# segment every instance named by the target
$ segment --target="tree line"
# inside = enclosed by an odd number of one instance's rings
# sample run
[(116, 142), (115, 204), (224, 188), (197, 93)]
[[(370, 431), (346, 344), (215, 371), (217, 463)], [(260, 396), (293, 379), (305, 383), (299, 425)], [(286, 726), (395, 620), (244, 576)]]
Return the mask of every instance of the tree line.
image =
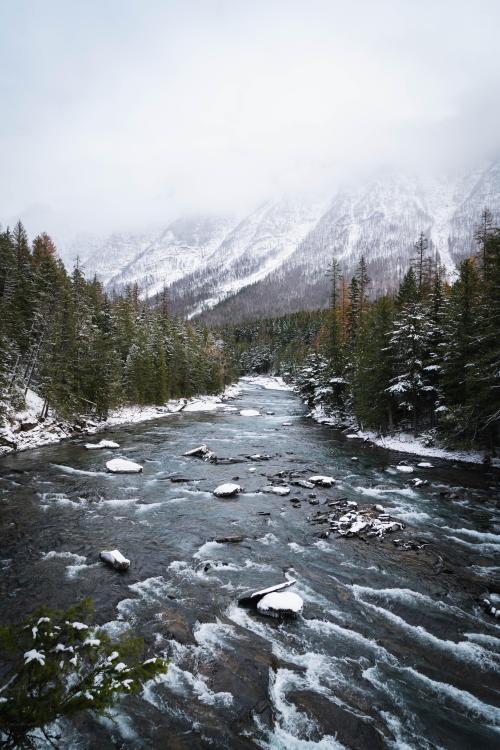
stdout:
[(207, 328), (173, 318), (169, 315), (167, 291), (154, 305), (140, 300), (137, 286), (128, 287), (121, 295), (108, 296), (97, 279), (87, 280), (78, 264), (70, 274), (59, 259), (53, 240), (46, 234), (40, 234), (30, 243), (22, 223), (18, 222), (13, 229), (0, 232), (0, 406), (17, 399), (21, 406), (23, 392), (32, 387), (45, 401), (43, 417), (51, 406), (57, 414), (70, 418), (85, 414), (105, 419), (109, 410), (127, 403), (142, 404), (161, 404), (170, 398), (220, 392), (227, 378), (223, 344), (213, 336)]
[(477, 252), (461, 262), (455, 278), (450, 282), (438, 258), (428, 254), (429, 243), (423, 233), (415, 244), (414, 256), (397, 292), (370, 300), (370, 285), (365, 260), (362, 256), (351, 280), (344, 279), (338, 262), (334, 257), (330, 267), (330, 304), (328, 310), (284, 316), (280, 319), (259, 321), (225, 329), (224, 335), (240, 355), (240, 369), (248, 371), (268, 369), (290, 376), (310, 406), (320, 405), (341, 424), (351, 424), (354, 419), (358, 427), (386, 433), (394, 430), (433, 431), (450, 445), (485, 447), (493, 452), (499, 443), (500, 404), (500, 231), (494, 224), (491, 213), (486, 209), (475, 235)]

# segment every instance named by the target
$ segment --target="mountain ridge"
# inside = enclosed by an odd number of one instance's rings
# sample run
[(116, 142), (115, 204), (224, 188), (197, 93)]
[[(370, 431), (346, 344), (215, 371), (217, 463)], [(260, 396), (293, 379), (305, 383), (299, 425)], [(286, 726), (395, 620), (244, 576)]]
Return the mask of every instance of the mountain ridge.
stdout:
[(500, 160), (485, 167), (453, 176), (423, 177), (390, 171), (341, 187), (330, 197), (316, 200), (287, 196), (262, 203), (246, 216), (195, 216), (178, 219), (161, 231), (136, 235), (116, 234), (94, 246), (83, 260), (87, 274), (97, 273), (109, 291), (138, 283), (142, 297), (152, 297), (168, 286), (173, 313), (191, 318), (201, 316), (204, 320), (220, 322), (225, 315), (233, 318), (292, 312), (299, 309), (324, 306), (328, 301), (328, 282), (326, 271), (333, 255), (337, 257), (346, 276), (352, 275), (360, 256), (365, 255), (374, 294), (388, 292), (395, 288), (407, 269), (419, 234), (423, 231), (429, 240), (429, 253), (440, 260), (450, 277), (454, 276), (458, 262), (474, 250), (473, 234), (484, 207), (489, 207), (500, 221)]

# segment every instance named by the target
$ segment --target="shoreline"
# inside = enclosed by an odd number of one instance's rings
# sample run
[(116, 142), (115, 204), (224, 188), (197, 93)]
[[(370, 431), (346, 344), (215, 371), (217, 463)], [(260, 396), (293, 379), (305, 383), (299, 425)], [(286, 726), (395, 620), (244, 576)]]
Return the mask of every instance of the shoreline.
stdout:
[[(82, 418), (82, 426), (58, 418), (52, 414), (43, 422), (38, 422), (38, 415), (43, 400), (32, 391), (28, 392), (26, 399), (26, 408), (19, 412), (12, 411), (4, 416), (4, 426), (0, 428), (0, 437), (10, 444), (0, 445), (0, 457), (46, 446), (58, 444), (66, 440), (93, 435), (122, 425), (136, 424), (174, 415), (182, 411), (189, 412), (206, 412), (219, 410), (233, 410), (224, 403), (235, 398), (241, 393), (241, 389), (236, 382), (227, 386), (221, 394), (198, 396), (170, 400), (163, 405), (150, 405), (146, 406), (130, 405), (121, 407), (111, 412), (106, 419), (100, 422)], [(23, 429), (23, 425), (34, 425), (29, 429)]]
[[(361, 440), (385, 449), (412, 455), (480, 465), (484, 464), (485, 453), (479, 451), (453, 450), (438, 446), (426, 446), (419, 437), (405, 432), (400, 432), (393, 435), (382, 436), (374, 431), (363, 431), (353, 428), (346, 432), (345, 426), (341, 427), (335, 417), (330, 417), (326, 415), (322, 406), (318, 405), (306, 415), (319, 424), (326, 425), (343, 432), (348, 439), (355, 440)], [(492, 458), (490, 466), (494, 468), (500, 468), (500, 458)]]

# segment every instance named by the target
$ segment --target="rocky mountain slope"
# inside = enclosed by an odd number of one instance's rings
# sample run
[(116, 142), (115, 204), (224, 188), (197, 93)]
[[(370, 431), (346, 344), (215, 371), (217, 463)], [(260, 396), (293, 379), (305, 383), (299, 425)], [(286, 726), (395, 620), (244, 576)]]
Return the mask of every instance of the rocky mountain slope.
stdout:
[(226, 217), (195, 217), (178, 220), (157, 235), (114, 235), (91, 250), (84, 259), (87, 274), (96, 272), (110, 289), (138, 283), (142, 295), (151, 297), (169, 285), (172, 308), (175, 312), (192, 317), (200, 315), (213, 322), (265, 314), (275, 314), (325, 305), (328, 299), (327, 267), (333, 255), (337, 257), (347, 278), (351, 276), (361, 255), (366, 256), (373, 294), (393, 290), (406, 270), (414, 251), (414, 242), (422, 231), (429, 239), (429, 252), (445, 265), (450, 275), (455, 274), (457, 262), (474, 250), (473, 232), (485, 205), (500, 219), (500, 161), (486, 168), (457, 175), (438, 178), (410, 176), (395, 172), (386, 172), (363, 182), (342, 187), (331, 199), (316, 202), (290, 197), (265, 203), (239, 221)]

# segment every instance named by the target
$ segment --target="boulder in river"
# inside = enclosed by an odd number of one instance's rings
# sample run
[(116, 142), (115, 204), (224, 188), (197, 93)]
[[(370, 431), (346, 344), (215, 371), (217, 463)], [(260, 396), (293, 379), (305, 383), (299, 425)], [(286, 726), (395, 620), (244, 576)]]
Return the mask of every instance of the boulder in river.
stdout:
[(143, 471), (143, 467), (139, 464), (135, 462), (125, 459), (118, 458), (110, 460), (106, 463), (106, 467), (109, 472), (122, 474), (129, 473), (140, 473)]
[(86, 443), (84, 447), (88, 450), (107, 449), (115, 449), (120, 447), (119, 444), (113, 441), (103, 439), (96, 443)]
[(242, 492), (242, 487), (235, 483), (224, 483), (226, 484), (219, 485), (213, 492), (214, 495), (218, 497), (232, 497), (237, 495)]
[(293, 485), (308, 489), (312, 489), (316, 486), (313, 482), (303, 479), (296, 479), (291, 481)]
[(220, 544), (227, 543), (239, 543), (243, 541), (245, 537), (242, 535), (234, 535), (230, 536), (224, 536), (215, 538), (214, 541)]
[(303, 600), (298, 594), (291, 592), (273, 592), (267, 594), (257, 602), (257, 607), (258, 611), (263, 614), (275, 617), (286, 616), (296, 616), (303, 610)]
[(401, 463), (396, 466), (396, 469), (401, 472), (406, 473), (412, 473), (414, 470), (412, 466), (406, 463), (401, 462)]
[(268, 454), (255, 454), (247, 456), (247, 458), (253, 461), (267, 461), (271, 459), (271, 456)]
[(313, 484), (328, 488), (332, 486), (335, 482), (334, 478), (330, 476), (314, 475), (309, 478), (309, 482), (313, 483)]
[(242, 409), (244, 410), (240, 410), (239, 414), (242, 416), (247, 417), (260, 416), (260, 412), (258, 410), (254, 409)]
[(207, 445), (203, 444), (190, 450), (182, 454), (186, 457), (194, 457), (201, 458), (206, 461), (215, 460), (216, 456), (214, 452), (209, 449)]
[(110, 551), (102, 551), (100, 554), (100, 559), (113, 567), (118, 570), (127, 570), (130, 566), (130, 560), (124, 557), (119, 550), (115, 549)]
[(267, 594), (285, 589), (296, 583), (296, 579), (291, 579), (284, 582), (253, 592), (246, 592), (240, 596), (238, 600), (240, 604), (255, 604)]
[(282, 485), (267, 485), (261, 489), (263, 492), (277, 495), (281, 496), (285, 496), (290, 494), (290, 487)]

